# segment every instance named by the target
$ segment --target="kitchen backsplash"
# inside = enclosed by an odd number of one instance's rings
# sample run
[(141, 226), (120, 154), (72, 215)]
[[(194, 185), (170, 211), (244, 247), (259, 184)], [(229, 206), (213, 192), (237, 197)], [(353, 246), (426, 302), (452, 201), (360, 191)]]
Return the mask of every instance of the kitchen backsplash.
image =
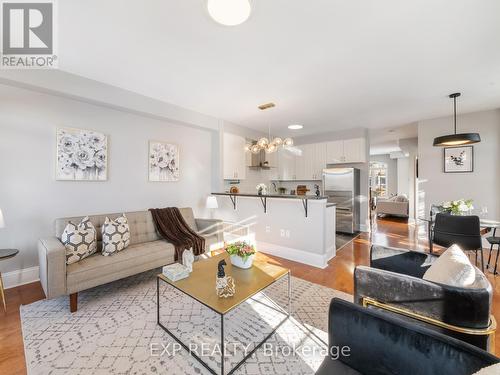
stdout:
[(276, 184), (277, 189), (281, 187), (286, 189), (286, 194), (290, 194), (291, 189), (296, 191), (297, 185), (305, 185), (310, 190), (306, 193), (311, 195), (315, 193), (314, 185), (317, 184), (320, 186), (320, 191), (322, 191), (322, 185), (321, 181), (271, 181), (271, 178), (273, 174), (272, 170), (249, 168), (247, 166), (246, 175), (246, 179), (238, 181), (240, 183), (224, 180), (224, 190), (228, 191), (232, 185), (239, 187), (240, 193), (248, 193), (253, 194), (257, 192), (256, 187), (259, 183), (264, 183), (268, 188), (268, 194), (276, 194), (272, 182)]

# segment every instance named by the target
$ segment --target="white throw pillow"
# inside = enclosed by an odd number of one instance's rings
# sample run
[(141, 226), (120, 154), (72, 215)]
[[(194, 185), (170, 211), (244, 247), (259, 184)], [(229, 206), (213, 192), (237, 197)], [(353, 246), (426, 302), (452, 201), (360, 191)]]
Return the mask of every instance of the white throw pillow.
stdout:
[(452, 286), (461, 287), (472, 287), (475, 281), (476, 274), (476, 270), (465, 253), (462, 251), (458, 245), (452, 245), (437, 259), (433, 263), (429, 269), (424, 274), (423, 279), (430, 281)]
[(68, 223), (61, 237), (61, 241), (64, 245), (66, 249), (66, 263), (69, 264), (75, 263), (93, 254), (97, 251), (96, 229), (90, 221), (88, 217), (86, 217), (77, 225), (71, 222)]
[(127, 218), (124, 214), (114, 220), (110, 220), (107, 216), (102, 227), (102, 255), (107, 256), (120, 251), (124, 249), (129, 246), (130, 242), (130, 230)]
[(496, 375), (500, 374), (500, 363), (498, 363), (484, 368), (473, 374), (474, 375)]

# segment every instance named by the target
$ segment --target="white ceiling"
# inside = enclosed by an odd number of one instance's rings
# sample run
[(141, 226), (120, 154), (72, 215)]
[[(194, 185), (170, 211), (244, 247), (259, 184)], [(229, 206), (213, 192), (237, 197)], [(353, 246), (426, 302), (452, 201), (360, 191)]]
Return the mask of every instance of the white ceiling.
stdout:
[(381, 128), (371, 129), (370, 134), (370, 155), (376, 155), (389, 154), (395, 152), (401, 152), (402, 150), (399, 145), (400, 139), (417, 138), (418, 136), (418, 122), (397, 127)]
[[(393, 126), (450, 114), (452, 108), (447, 93), (462, 91), (458, 110), (465, 112), (500, 107), (500, 0), (415, 0), (254, 0), (254, 13), (244, 25), (226, 28), (213, 22), (206, 13), (204, 0), (84, 0), (59, 0), (59, 65), (61, 69), (255, 129), (266, 129), (270, 122), (275, 130), (289, 134), (287, 124), (302, 123), (305, 128), (292, 134), (300, 135), (358, 127), (372, 128)], [(256, 109), (257, 105), (273, 100), (278, 106), (265, 114)]]

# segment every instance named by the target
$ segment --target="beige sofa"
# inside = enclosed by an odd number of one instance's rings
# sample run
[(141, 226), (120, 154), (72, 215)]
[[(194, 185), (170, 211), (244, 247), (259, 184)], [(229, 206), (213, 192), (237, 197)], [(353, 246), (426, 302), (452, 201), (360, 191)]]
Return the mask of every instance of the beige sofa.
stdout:
[(403, 217), (409, 217), (409, 203), (408, 198), (404, 195), (400, 195), (387, 199), (377, 199), (376, 212), (377, 216), (381, 214)]
[[(126, 212), (130, 228), (130, 246), (114, 255), (105, 257), (101, 255), (101, 228), (106, 217), (115, 218), (121, 214), (108, 214), (88, 216), (97, 230), (98, 252), (89, 257), (71, 265), (66, 265), (66, 250), (60, 239), (63, 232), (68, 222), (78, 223), (83, 217), (62, 218), (55, 221), (55, 237), (40, 239), (38, 245), (38, 252), (40, 268), (40, 280), (47, 298), (51, 299), (64, 295), (70, 295), (70, 308), (71, 312), (77, 311), (77, 293), (81, 291), (165, 265), (174, 262), (174, 246), (160, 237), (155, 228), (150, 211)], [(222, 221), (209, 219), (195, 219), (191, 208), (180, 208), (181, 213), (190, 227), (206, 238), (206, 251), (223, 243)]]

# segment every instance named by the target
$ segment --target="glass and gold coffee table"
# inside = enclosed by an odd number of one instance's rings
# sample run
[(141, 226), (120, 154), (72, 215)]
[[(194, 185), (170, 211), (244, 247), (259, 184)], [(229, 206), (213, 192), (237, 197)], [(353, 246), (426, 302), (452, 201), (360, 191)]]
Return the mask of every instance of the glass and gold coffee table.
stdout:
[[(240, 269), (231, 265), (228, 255), (226, 253), (193, 263), (193, 271), (188, 278), (175, 282), (171, 281), (162, 274), (157, 276), (157, 323), (164, 330), (207, 369), (213, 374), (220, 375), (232, 374), (265, 343), (290, 316), (291, 302), (290, 270), (264, 261), (254, 260), (253, 266), (249, 269)], [(225, 342), (224, 329), (224, 319), (227, 314), (237, 307), (250, 300), (256, 295), (285, 277), (287, 278), (287, 305), (285, 309), (274, 302), (274, 310), (278, 313), (282, 313), (284, 317), (261, 342), (255, 344), (254, 349), (245, 354), (244, 358), (235, 365), (226, 373), (224, 367)], [(198, 355), (191, 350), (190, 343), (185, 343), (161, 322), (160, 305), (160, 282), (168, 287), (172, 287), (200, 303), (220, 316), (220, 341), (221, 363), (219, 369), (215, 370)], [(233, 277), (236, 287), (234, 296), (227, 298), (219, 298), (216, 293), (215, 284), (218, 264), (223, 258), (227, 261), (226, 274)]]

